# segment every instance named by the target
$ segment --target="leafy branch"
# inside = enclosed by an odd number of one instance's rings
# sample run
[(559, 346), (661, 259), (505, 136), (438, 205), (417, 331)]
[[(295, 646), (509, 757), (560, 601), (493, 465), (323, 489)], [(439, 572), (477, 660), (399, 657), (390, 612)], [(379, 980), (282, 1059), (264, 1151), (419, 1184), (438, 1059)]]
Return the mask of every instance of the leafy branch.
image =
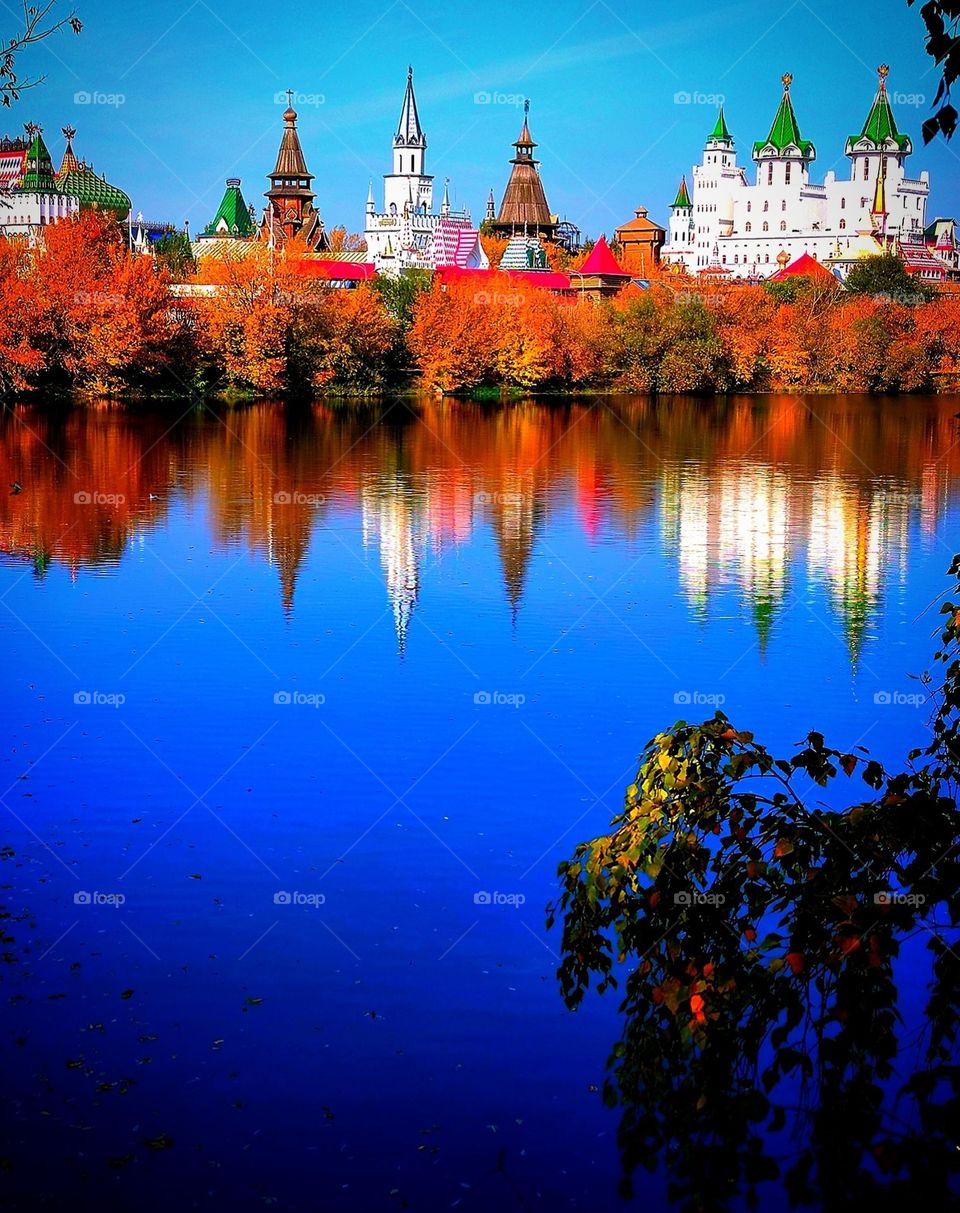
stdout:
[[(681, 721), (649, 742), (610, 833), (581, 844), (559, 868), (561, 895), (547, 922), (562, 916), (561, 992), (570, 1009), (580, 1005), (592, 983), (600, 993), (620, 986), (624, 1029), (609, 1058), (604, 1099), (621, 1110), (619, 1138), (626, 1191), (637, 1166), (667, 1165), (673, 1197), (690, 1210), (723, 1209), (738, 1195), (753, 1200), (762, 1181), (780, 1181), (792, 1203), (856, 1208), (917, 1186), (945, 1201), (960, 1169), (956, 1147), (960, 1084), (957, 1043), (960, 986), (960, 831), (955, 793), (960, 740), (960, 607), (946, 602), (941, 645), (935, 656), (942, 673), (928, 747), (907, 754), (903, 772), (888, 772), (861, 747), (844, 753), (812, 731), (790, 757), (777, 757), (721, 714), (697, 726)], [(842, 811), (809, 802), (803, 784), (815, 793), (837, 782), (857, 781), (867, 795)], [(898, 987), (907, 979), (909, 1014), (924, 1025), (906, 1024)], [(907, 1060), (909, 1034), (921, 1051), (918, 1065)], [(949, 572), (960, 578), (960, 557)]]
[(33, 78), (20, 76), (18, 58), (25, 49), (66, 28), (78, 35), (82, 29), (82, 23), (74, 11), (57, 21), (52, 17), (57, 0), (50, 0), (40, 5), (30, 5), (24, 0), (22, 7), (22, 26), (18, 33), (7, 42), (0, 52), (0, 101), (6, 108), (21, 97), (22, 92), (43, 82), (44, 76)]

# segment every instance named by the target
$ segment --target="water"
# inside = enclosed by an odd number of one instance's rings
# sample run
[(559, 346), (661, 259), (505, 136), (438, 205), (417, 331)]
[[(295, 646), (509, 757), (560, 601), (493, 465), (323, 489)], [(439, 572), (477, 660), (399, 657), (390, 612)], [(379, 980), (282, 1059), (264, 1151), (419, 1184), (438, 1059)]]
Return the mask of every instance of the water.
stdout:
[[(592, 1000), (575, 1016), (564, 1011), (554, 977), (559, 934), (543, 927), (557, 862), (616, 813), (642, 743), (666, 723), (724, 712), (782, 750), (816, 727), (839, 746), (864, 745), (890, 763), (927, 736), (912, 674), (929, 665), (939, 592), (958, 537), (959, 399), (782, 398), (627, 400), (489, 407), (431, 402), (290, 411), (272, 404), (231, 411), (21, 408), (0, 418), (0, 631), (6, 676), (2, 765), (5, 931), (3, 1042), (8, 1093), (0, 1179), (9, 1208), (99, 1203), (112, 1210), (281, 1208), (295, 1210), (598, 1208), (617, 1188), (616, 1119), (596, 1093), (618, 1025), (614, 999)], [(642, 1188), (656, 1207), (663, 1181)]]

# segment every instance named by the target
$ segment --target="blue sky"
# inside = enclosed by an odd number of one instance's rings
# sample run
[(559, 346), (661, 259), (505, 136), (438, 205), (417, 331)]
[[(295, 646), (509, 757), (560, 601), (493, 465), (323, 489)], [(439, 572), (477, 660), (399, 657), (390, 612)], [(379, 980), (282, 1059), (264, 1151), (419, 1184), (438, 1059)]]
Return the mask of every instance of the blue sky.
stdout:
[[(621, 0), (490, 1), (482, 7), (386, 0), (356, 6), (283, 5), (243, 0), (220, 6), (200, 0), (155, 3), (77, 0), (85, 28), (80, 38), (64, 34), (30, 50), (21, 67), (47, 79), (3, 116), (0, 127), (13, 132), (29, 118), (42, 123), (55, 161), (62, 151), (61, 125), (78, 127), (77, 150), (125, 190), (149, 220), (189, 221), (194, 232), (212, 219), (227, 176), (241, 176), (246, 199), (260, 207), (280, 135), (286, 87), (297, 90), (301, 138), (326, 224), (361, 229), (368, 182), (386, 172), (409, 62), (413, 64), (420, 116), (428, 138), (427, 171), (451, 179), (452, 199), (480, 217), (491, 185), (499, 203), (525, 96), (531, 97), (531, 124), (550, 206), (592, 236), (611, 231), (642, 203), (663, 223), (681, 175), (696, 161), (715, 118), (715, 98), (722, 96), (742, 164), (754, 140), (766, 135), (779, 99), (783, 71), (794, 73), (793, 98), (804, 136), (816, 142), (815, 181), (831, 168), (845, 173), (844, 139), (863, 124), (876, 84), (875, 66), (888, 61), (898, 124), (914, 138), (911, 176), (927, 168), (933, 181), (928, 216), (960, 212), (960, 139), (923, 148), (920, 129), (936, 90), (937, 76), (925, 54), (920, 14), (899, 0), (841, 5), (824, 0), (718, 5), (694, 0), (661, 16)], [(14, 9), (0, 0), (0, 21), (15, 29)]]

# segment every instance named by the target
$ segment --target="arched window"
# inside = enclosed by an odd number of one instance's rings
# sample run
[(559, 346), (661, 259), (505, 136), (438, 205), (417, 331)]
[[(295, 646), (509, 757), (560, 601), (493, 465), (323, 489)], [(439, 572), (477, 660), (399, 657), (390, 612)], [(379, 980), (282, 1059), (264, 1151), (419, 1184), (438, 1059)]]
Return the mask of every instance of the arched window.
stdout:
[(786, 199), (782, 200), (781, 209), (784, 213), (787, 209), (787, 204)]
[(780, 231), (785, 233), (787, 229), (787, 225), (786, 221), (781, 221), (780, 226)]
[(844, 196), (841, 200), (841, 208), (842, 210), (846, 208), (846, 200)]
[(765, 221), (763, 224), (763, 228), (762, 229), (764, 233), (768, 232), (769, 230), (769, 223)]
[(749, 200), (747, 203), (746, 209), (748, 213), (751, 212), (752, 208), (752, 204)]
[(791, 171), (792, 165), (790, 161), (787, 161), (785, 168), (785, 183), (790, 185), (791, 177)]
[(839, 222), (839, 230), (846, 230), (846, 222), (845, 218), (841, 218)]
[(864, 156), (863, 167), (863, 179), (868, 181), (869, 177), (869, 163), (868, 159)]
[(773, 165), (772, 160), (768, 165), (768, 171), (767, 184), (770, 185), (773, 183)]
[(752, 225), (750, 222), (746, 222), (745, 227), (745, 232), (750, 233), (752, 229)]
[(765, 199), (763, 206), (763, 211), (766, 212), (769, 210), (769, 201)]

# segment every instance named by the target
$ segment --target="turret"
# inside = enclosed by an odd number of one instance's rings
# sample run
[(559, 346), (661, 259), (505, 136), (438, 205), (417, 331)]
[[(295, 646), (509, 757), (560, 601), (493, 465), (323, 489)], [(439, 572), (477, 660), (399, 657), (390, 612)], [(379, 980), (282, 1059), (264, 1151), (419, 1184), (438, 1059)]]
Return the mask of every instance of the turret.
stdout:
[(779, 184), (796, 186), (806, 179), (809, 164), (816, 158), (816, 150), (812, 142), (802, 138), (791, 98), (790, 90), (793, 78), (788, 72), (782, 78), (784, 92), (767, 139), (754, 143), (753, 158), (758, 166), (758, 184), (772, 185)]
[(312, 211), (315, 195), (311, 187), (313, 175), (308, 172), (297, 131), (297, 113), (292, 107), (293, 90), (288, 90), (288, 106), (283, 115), (284, 128), (274, 170), (269, 176), (271, 187), (266, 193), (270, 219), (278, 234), (288, 238), (299, 231), (308, 212)]

